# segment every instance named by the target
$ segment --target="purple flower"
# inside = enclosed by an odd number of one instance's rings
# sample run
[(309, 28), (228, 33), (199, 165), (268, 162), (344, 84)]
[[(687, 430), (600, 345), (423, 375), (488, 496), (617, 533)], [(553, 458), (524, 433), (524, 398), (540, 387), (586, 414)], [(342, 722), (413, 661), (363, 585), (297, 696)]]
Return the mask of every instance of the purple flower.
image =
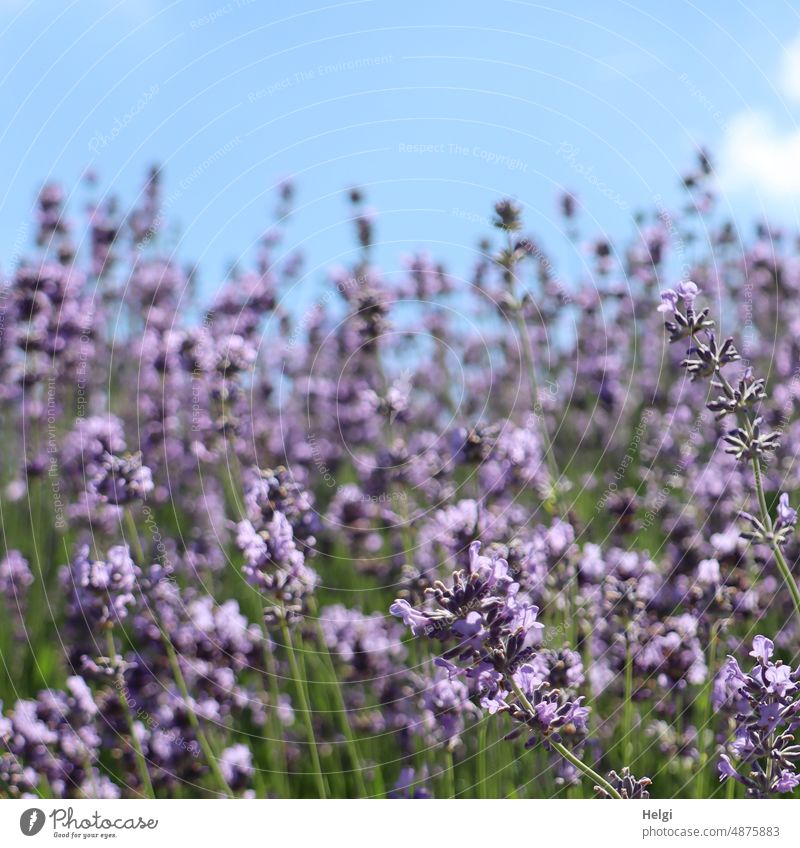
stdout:
[(96, 473), (88, 480), (87, 493), (90, 500), (120, 506), (128, 504), (135, 500), (142, 501), (153, 491), (154, 485), (150, 468), (143, 464), (141, 452), (120, 457), (106, 452), (101, 458), (98, 464)]
[(62, 578), (66, 588), (73, 592), (73, 615), (86, 620), (89, 625), (109, 626), (124, 620), (135, 599), (134, 595), (140, 571), (133, 561), (128, 546), (115, 546), (109, 549), (106, 560), (94, 560), (90, 558), (88, 544), (80, 547), (69, 569), (65, 571)]
[(501, 558), (480, 555), (480, 543), (475, 542), (470, 545), (468, 570), (454, 572), (452, 588), (438, 580), (427, 593), (437, 606), (433, 609), (414, 610), (407, 601), (400, 599), (391, 606), (392, 613), (403, 619), (415, 635), (423, 635), (444, 640), (456, 640), (457, 644), (444, 655), (448, 660), (457, 655), (463, 660), (472, 654), (477, 664), (490, 654), (495, 668), (516, 669), (533, 654), (532, 644), (543, 625), (536, 620), (538, 609), (511, 579), (507, 562)]
[(787, 493), (782, 493), (779, 498), (777, 510), (777, 520), (781, 527), (793, 527), (797, 521), (797, 510), (793, 509), (789, 504), (789, 497)]
[(718, 769), (720, 777), (720, 782), (721, 782), (728, 778), (732, 778), (737, 780), (741, 780), (740, 775), (732, 765), (729, 757), (725, 753), (719, 757)]
[(4, 595), (11, 601), (23, 598), (34, 581), (34, 577), (26, 560), (19, 551), (10, 550), (0, 562), (0, 594)]
[[(714, 701), (716, 708), (728, 713), (735, 725), (734, 740), (728, 743), (719, 763), (720, 779), (733, 778), (743, 783), (749, 797), (766, 797), (777, 792), (791, 791), (794, 787), (794, 772), (789, 770), (776, 781), (770, 778), (775, 764), (792, 765), (800, 756), (800, 747), (795, 742), (795, 733), (800, 723), (800, 701), (797, 690), (797, 680), (800, 674), (781, 662), (773, 663), (774, 643), (760, 634), (753, 641), (753, 650), (749, 653), (759, 661), (748, 675), (743, 675), (734, 658), (730, 658), (720, 675), (729, 693), (721, 698), (716, 687)], [(731, 755), (739, 762), (735, 769), (731, 762)]]
[(243, 744), (236, 744), (224, 750), (220, 756), (219, 763), (220, 769), (228, 785), (235, 791), (245, 788), (249, 783), (254, 773), (251, 751)]
[(660, 293), (661, 303), (656, 310), (662, 312), (674, 313), (677, 309), (679, 294), (674, 290), (668, 289)]
[(677, 284), (675, 289), (667, 289), (661, 293), (661, 303), (657, 310), (660, 312), (666, 312), (675, 313), (678, 309), (678, 301), (682, 300), (686, 311), (693, 309), (694, 303), (700, 291), (696, 284), (691, 281), (682, 281)]
[(442, 671), (440, 667), (435, 667), (433, 674), (426, 682), (420, 705), (421, 711), (421, 722), (417, 729), (425, 734), (427, 744), (438, 745), (443, 743), (452, 750), (461, 743), (461, 737), (467, 727), (477, 719), (479, 712), (471, 701), (468, 683), (447, 671)]
[(792, 792), (800, 783), (800, 777), (794, 772), (788, 769), (782, 769), (778, 777), (773, 786), (774, 790), (780, 793), (785, 793)]
[(676, 287), (676, 293), (678, 297), (682, 298), (687, 309), (692, 308), (695, 300), (700, 293), (698, 286), (693, 281), (680, 281)]
[(349, 608), (338, 604), (322, 608), (320, 612), (320, 625), (328, 647), (342, 664), (348, 678), (369, 679), (379, 678), (396, 672), (408, 653), (401, 640), (403, 632), (402, 624), (377, 613), (366, 615), (357, 608)]
[(705, 559), (698, 564), (697, 571), (697, 579), (699, 583), (711, 586), (719, 585), (721, 577), (719, 562), (715, 559)]
[[(582, 706), (581, 699), (571, 700), (559, 689), (550, 689), (548, 660), (556, 653), (551, 651), (534, 667), (542, 624), (537, 620), (538, 608), (512, 577), (507, 561), (499, 557), (482, 555), (480, 542), (473, 542), (469, 547), (468, 569), (453, 573), (452, 587), (438, 580), (428, 594), (437, 608), (416, 610), (404, 599), (397, 600), (391, 607), (392, 614), (401, 617), (414, 634), (456, 643), (436, 663), (446, 669), (450, 685), (454, 685), (461, 666), (482, 707), (490, 713), (509, 712), (514, 720), (530, 732), (528, 746), (547, 738), (564, 739), (574, 746), (583, 742), (587, 728), (588, 709)], [(565, 666), (564, 683), (568, 685), (570, 678)], [(568, 656), (569, 667), (575, 666), (575, 658)]]
[[(620, 775), (615, 771), (611, 771), (607, 776), (610, 783), (623, 799), (639, 800), (650, 798), (648, 788), (653, 783), (649, 778), (645, 777), (636, 779), (628, 767), (624, 767)], [(609, 798), (611, 797), (606, 790), (599, 786), (595, 786), (595, 790), (601, 798)]]
[(431, 624), (430, 618), (425, 614), (413, 608), (406, 600), (398, 599), (390, 606), (390, 613), (395, 616), (401, 619), (405, 625), (410, 628), (413, 635), (418, 636), (428, 635)]
[(399, 776), (392, 790), (388, 793), (388, 797), (394, 799), (429, 799), (433, 796), (425, 784), (428, 779), (426, 767), (420, 773), (419, 778), (416, 777), (416, 770), (412, 767), (403, 767), (400, 772)]
[(298, 547), (291, 524), (282, 512), (275, 511), (270, 519), (259, 532), (249, 520), (243, 520), (237, 526), (237, 542), (245, 557), (243, 572), (250, 583), (262, 590), (287, 608), (296, 609), (301, 606), (305, 598), (313, 592), (318, 581), (318, 575), (306, 562), (304, 550)]
[(107, 779), (102, 779), (95, 765), (104, 746), (99, 730), (108, 724), (108, 716), (101, 718), (99, 706), (85, 681), (77, 676), (70, 676), (65, 690), (47, 689), (40, 692), (35, 699), (19, 699), (7, 719), (0, 717), (0, 744), (4, 752), (0, 755), (0, 788), (13, 797), (31, 797), (39, 794), (46, 785), (48, 793), (58, 798), (80, 797), (83, 789), (96, 783), (98, 795), (102, 792), (109, 797), (119, 796), (119, 789)]
[(782, 710), (782, 705), (776, 701), (772, 703), (763, 704), (758, 707), (758, 726), (766, 728), (768, 733), (772, 733), (780, 721)]
[(536, 716), (539, 722), (545, 729), (549, 728), (558, 715), (558, 704), (551, 701), (545, 701), (536, 704), (534, 708)]
[(772, 692), (781, 697), (788, 691), (795, 689), (796, 685), (791, 679), (791, 667), (784, 665), (771, 665), (764, 671), (764, 677), (768, 682), (767, 691)]
[(571, 708), (567, 713), (565, 717), (567, 726), (572, 726), (576, 732), (583, 733), (588, 732), (588, 721), (590, 710), (582, 705), (582, 698), (580, 698), (571, 703)]
[(769, 639), (760, 634), (753, 638), (753, 647), (749, 655), (755, 658), (763, 665), (767, 665), (774, 652), (774, 643)]

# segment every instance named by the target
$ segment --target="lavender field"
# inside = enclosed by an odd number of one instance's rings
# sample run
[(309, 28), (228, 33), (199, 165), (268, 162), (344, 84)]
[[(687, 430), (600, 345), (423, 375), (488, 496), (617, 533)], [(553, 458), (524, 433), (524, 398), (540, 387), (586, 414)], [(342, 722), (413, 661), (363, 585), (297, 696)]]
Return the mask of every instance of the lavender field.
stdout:
[(682, 178), (683, 202), (674, 210), (644, 208), (630, 237), (616, 243), (597, 236), (582, 204), (569, 192), (551, 199), (566, 237), (585, 252), (588, 271), (565, 271), (530, 230), (523, 204), (498, 197), (467, 274), (456, 274), (423, 250), (380, 268), (374, 253), (382, 223), (364, 190), (346, 189), (339, 202), (353, 239), (310, 295), (301, 253), (285, 249), (285, 225), (304, 227), (293, 182), (281, 183), (263, 239), (210, 298), (169, 248), (169, 170), (152, 169), (132, 198), (107, 191), (86, 175), (89, 205), (72, 207), (65, 187), (49, 181), (39, 192), (31, 240), (4, 267), (0, 320), (2, 439), (0, 602), (0, 796), (11, 798), (757, 798), (798, 796), (800, 697), (796, 443), (800, 440), (800, 276), (796, 235), (765, 224), (736, 228), (718, 208), (710, 156), (703, 150)]

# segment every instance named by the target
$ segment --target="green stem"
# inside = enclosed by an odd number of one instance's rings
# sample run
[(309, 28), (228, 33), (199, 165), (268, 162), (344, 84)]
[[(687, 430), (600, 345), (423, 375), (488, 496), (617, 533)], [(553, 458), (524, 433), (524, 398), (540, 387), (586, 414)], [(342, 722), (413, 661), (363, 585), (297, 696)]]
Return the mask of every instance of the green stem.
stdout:
[(123, 511), (126, 528), (129, 537), (128, 541), (136, 563), (141, 566), (145, 566), (145, 558), (138, 532), (135, 519), (130, 508), (126, 506)]
[[(773, 554), (782, 577), (791, 595), (796, 615), (800, 621), (800, 590), (788, 564), (778, 543), (772, 535), (773, 524), (767, 503), (764, 489), (760, 458), (752, 455), (751, 461), (754, 477), (756, 495), (760, 513), (760, 518), (770, 537), (768, 544)], [(728, 397), (734, 397), (734, 390), (722, 372), (721, 367), (717, 366), (715, 373)], [(753, 436), (754, 426), (748, 415), (743, 412), (738, 412), (737, 417), (748, 435)], [(696, 340), (693, 334), (692, 341)]]
[(443, 777), (443, 782), (445, 793), (445, 798), (452, 799), (456, 798), (455, 783), (455, 768), (453, 750), (448, 748), (447, 755)]
[(614, 798), (622, 800), (620, 795), (608, 781), (603, 778), (564, 746), (561, 744), (551, 739), (547, 742), (562, 756), (585, 775), (594, 781)]
[(714, 669), (716, 665), (717, 629), (716, 625), (712, 624), (710, 635), (708, 651), (708, 676), (704, 688), (703, 699), (703, 715), (699, 729), (700, 755), (698, 773), (698, 788), (697, 797), (703, 799), (707, 798), (707, 779), (708, 767), (711, 756), (710, 751), (713, 747), (714, 738), (712, 726), (712, 696), (714, 677)]
[[(219, 768), (218, 762), (191, 704), (187, 686), (180, 667), (179, 662), (170, 638), (163, 628), (154, 610), (154, 618), (162, 639), (175, 681), (180, 690), (186, 706), (189, 721), (195, 731), (208, 765), (220, 790), (229, 797), (233, 797), (233, 793)], [(129, 507), (125, 507), (123, 513), (129, 536), (135, 562), (141, 566), (145, 563), (143, 550), (133, 514)]]
[(753, 469), (757, 498), (762, 519), (770, 531), (772, 528), (772, 523), (771, 516), (768, 509), (763, 484), (763, 480), (760, 465), (760, 460), (756, 457), (752, 457), (751, 462)]
[(567, 622), (571, 634), (572, 642), (577, 647), (579, 639), (578, 600), (579, 592), (578, 574), (576, 569), (573, 574), (569, 577), (567, 586), (568, 592), (568, 608), (569, 622)]
[[(608, 781), (596, 772), (562, 744), (549, 737), (548, 744), (564, 758), (585, 775), (594, 781), (598, 786), (603, 788), (613, 798), (621, 800), (621, 796)], [(513, 678), (507, 678), (516, 696), (527, 712), (534, 713), (533, 707), (516, 682)]]
[(277, 767), (274, 771), (279, 775), (284, 797), (289, 797), (290, 793), (287, 777), (288, 773), (288, 757), (286, 741), (282, 731), (282, 725), (279, 714), (280, 693), (278, 683), (275, 659), (269, 646), (271, 642), (261, 615), (260, 621), (262, 633), (262, 649), (265, 667), (265, 673), (268, 678), (268, 689), (271, 705), (270, 714), (271, 732), (274, 737), (273, 743), (270, 747), (270, 760), (272, 760), (272, 752), (273, 746), (277, 746), (279, 750)]
[(291, 635), (285, 615), (279, 614), (280, 625), (292, 672), (308, 737), (308, 742), (312, 759), (317, 790), (320, 798), (326, 798), (327, 794), (323, 772), (321, 766), (313, 725), (312, 717), (304, 679), (300, 671), (295, 653)]
[(773, 554), (780, 573), (790, 592), (796, 614), (800, 621), (800, 590), (780, 547), (777, 541), (772, 537), (773, 523), (767, 504), (763, 485), (763, 481), (759, 457), (752, 457), (751, 463), (753, 468), (756, 492), (760, 510), (762, 522), (770, 534), (769, 546)]
[[(508, 286), (513, 305), (512, 309), (529, 386), (530, 399), (544, 449), (545, 458), (552, 481), (552, 495), (554, 504), (558, 506), (560, 498), (560, 486), (561, 476), (543, 412), (540, 416), (537, 411), (540, 396), (533, 349), (520, 300), (518, 299), (515, 285), (516, 275), (513, 261), (509, 260), (510, 264), (505, 269)], [(509, 233), (507, 246), (510, 258), (513, 254), (513, 244)]]
[(95, 775), (96, 771), (89, 757), (84, 755), (83, 761), (84, 769), (89, 778), (94, 796), (90, 795), (85, 789), (81, 789), (83, 797), (89, 800), (93, 798), (99, 799), (100, 796)]
[(780, 572), (784, 581), (787, 585), (791, 594), (796, 614), (800, 620), (800, 590), (788, 564), (785, 559), (782, 551), (777, 543), (773, 543), (772, 548), (773, 553)]
[(485, 799), (487, 795), (487, 743), (488, 719), (484, 717), (480, 720), (477, 743), (478, 747), (477, 754), (477, 795), (479, 799)]
[[(135, 725), (128, 701), (123, 691), (124, 683), (124, 678), (120, 672), (118, 676), (116, 688), (119, 702), (125, 715), (132, 746), (134, 750), (140, 778), (146, 794), (149, 798), (154, 799), (155, 794), (140, 741), (135, 731)], [(113, 662), (117, 654), (116, 648), (112, 631), (110, 629), (106, 631), (107, 648), (109, 653), (109, 659)]]
[(626, 632), (625, 696), (623, 719), (623, 763), (631, 768), (633, 764), (633, 698), (633, 656), (629, 634)]
[(191, 704), (189, 693), (177, 656), (169, 637), (158, 624), (162, 639), (172, 671), (174, 677), (185, 703), (189, 720), (204, 754), (204, 756), (221, 793), (229, 797), (234, 797), (234, 794), (224, 777), (219, 767), (218, 761), (196, 714)]
[[(241, 469), (238, 457), (233, 439), (229, 437), (226, 443), (230, 451), (230, 455), (226, 450), (226, 467), (223, 471), (223, 486), (230, 500), (234, 510), (237, 522), (246, 517), (246, 511), (243, 503), (241, 500), (241, 492), (243, 491)], [(232, 459), (227, 459), (229, 455)]]
[(517, 302), (515, 294), (512, 288), (512, 296), (514, 300), (514, 315), (523, 356), (524, 365), (526, 370), (534, 416), (537, 422), (543, 444), (546, 462), (552, 479), (553, 497), (557, 503), (559, 499), (559, 487), (561, 475), (558, 466), (544, 416), (543, 409), (540, 416), (536, 408), (539, 403), (539, 391), (538, 382), (530, 337), (523, 313), (521, 304)]
[(336, 701), (337, 712), (341, 729), (345, 738), (346, 746), (351, 763), (353, 776), (356, 782), (359, 798), (367, 798), (369, 794), (364, 779), (362, 762), (359, 754), (357, 742), (351, 727), (340, 681), (317, 614), (316, 604), (313, 597), (309, 603), (309, 613), (314, 617), (315, 627), (323, 660)]

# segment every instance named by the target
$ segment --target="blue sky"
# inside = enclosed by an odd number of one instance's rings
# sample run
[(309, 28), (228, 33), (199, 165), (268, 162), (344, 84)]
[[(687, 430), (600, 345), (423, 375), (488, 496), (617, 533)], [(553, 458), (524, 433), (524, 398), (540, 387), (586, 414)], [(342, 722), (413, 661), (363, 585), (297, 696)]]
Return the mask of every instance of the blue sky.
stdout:
[(800, 13), (787, 3), (685, 2), (448, 2), (201, 0), (114, 2), (110, 0), (0, 0), (0, 163), (0, 266), (18, 257), (35, 191), (44, 179), (58, 178), (69, 187), (76, 214), (86, 200), (78, 176), (89, 165), (99, 173), (103, 187), (134, 198), (149, 163), (163, 162), (170, 217), (180, 227), (179, 256), (199, 261), (204, 286), (213, 291), (228, 262), (249, 256), (274, 207), (274, 184), (287, 175), (297, 179), (299, 208), (289, 229), (289, 246), (306, 249), (310, 282), (329, 264), (346, 261), (352, 245), (345, 225), (342, 189), (356, 182), (366, 187), (371, 205), (379, 211), (380, 256), (391, 269), (401, 253), (424, 247), (464, 270), (496, 197), (511, 193), (524, 203), (531, 230), (553, 244), (561, 240), (554, 198), (562, 186), (577, 192), (586, 210), (587, 229), (618, 234), (632, 229), (631, 213), (660, 195), (667, 205), (678, 200), (677, 176), (690, 162), (697, 142), (717, 152), (723, 201), (742, 222), (768, 213), (790, 222), (798, 218), (794, 198), (800, 190)]

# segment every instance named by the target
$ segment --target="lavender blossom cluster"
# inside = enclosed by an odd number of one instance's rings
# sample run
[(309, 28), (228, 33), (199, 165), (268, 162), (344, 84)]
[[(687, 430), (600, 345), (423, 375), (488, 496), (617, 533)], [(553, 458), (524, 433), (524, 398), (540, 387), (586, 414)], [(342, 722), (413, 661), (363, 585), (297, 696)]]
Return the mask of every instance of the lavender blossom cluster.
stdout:
[(500, 199), (469, 268), (454, 273), (425, 249), (386, 263), (379, 218), (359, 187), (343, 198), (355, 245), (321, 277), (307, 270), (285, 227), (296, 216), (294, 184), (279, 185), (276, 208), (251, 253), (216, 286), (175, 256), (165, 224), (165, 176), (154, 166), (130, 209), (88, 177), (85, 191), (96, 198), (81, 221), (62, 186), (47, 183), (38, 194), (34, 243), (0, 281), (0, 414), (4, 436), (0, 486), (0, 798), (560, 797), (610, 799), (800, 796), (800, 590), (797, 584), (800, 416), (800, 274), (795, 235), (760, 223), (747, 235), (725, 220), (716, 198), (712, 159), (703, 151), (682, 180), (683, 207), (642, 211), (626, 240), (597, 234), (572, 192), (558, 196), (555, 213), (581, 268), (530, 232), (528, 209), (515, 199)]

